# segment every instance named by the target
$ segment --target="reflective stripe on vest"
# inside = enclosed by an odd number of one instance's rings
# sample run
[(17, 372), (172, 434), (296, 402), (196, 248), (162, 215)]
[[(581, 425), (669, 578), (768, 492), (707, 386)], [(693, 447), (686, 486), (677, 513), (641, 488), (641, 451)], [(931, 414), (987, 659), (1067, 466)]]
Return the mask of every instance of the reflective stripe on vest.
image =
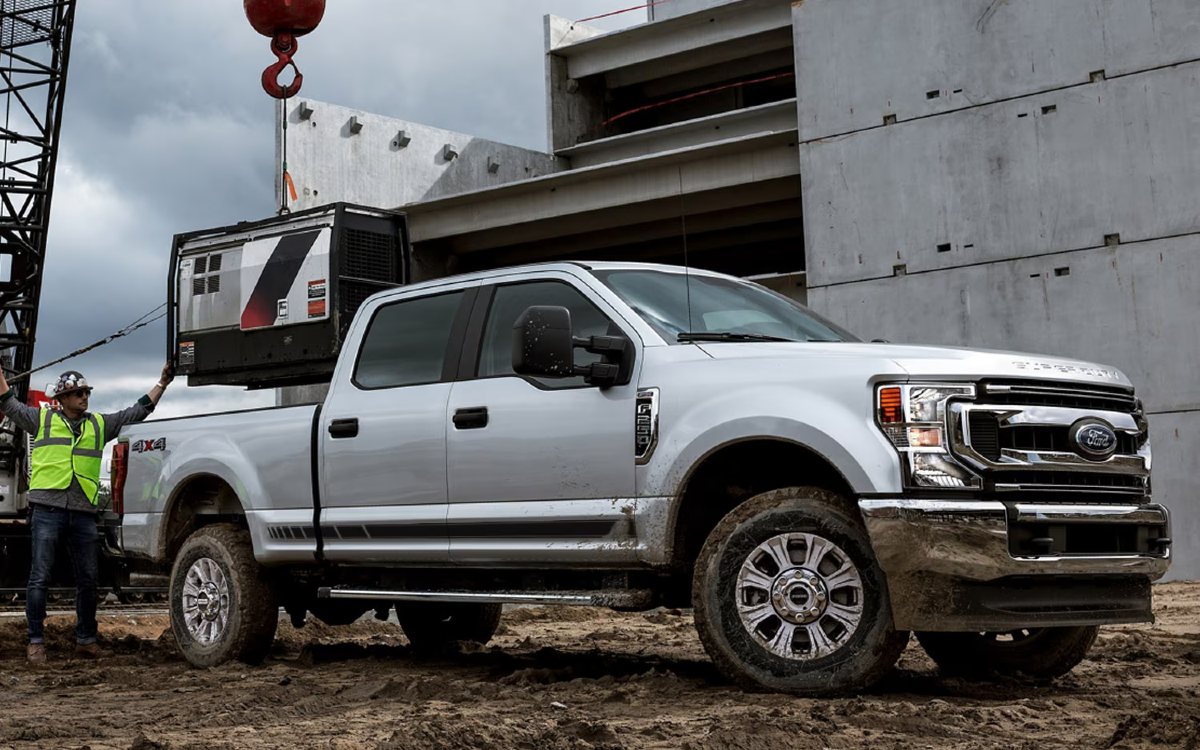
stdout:
[(58, 490), (70, 488), (73, 477), (77, 479), (89, 502), (95, 505), (100, 483), (104, 438), (104, 421), (102, 416), (88, 413), (81, 426), (80, 436), (76, 438), (62, 413), (43, 407), (39, 415), (39, 426), (34, 438), (31, 460), (32, 468), (30, 490)]

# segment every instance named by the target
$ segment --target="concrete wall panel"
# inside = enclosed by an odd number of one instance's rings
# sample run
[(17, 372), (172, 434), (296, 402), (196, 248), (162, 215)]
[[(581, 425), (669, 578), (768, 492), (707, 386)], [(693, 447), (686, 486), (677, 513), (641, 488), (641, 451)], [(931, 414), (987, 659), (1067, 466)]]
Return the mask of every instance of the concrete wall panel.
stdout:
[(1200, 234), (1176, 238), (821, 288), (808, 291), (811, 306), (865, 338), (881, 337), (894, 341), (1002, 349), (1068, 356), (1118, 366), (1133, 380), (1150, 413), (1155, 454), (1154, 479), (1155, 498), (1171, 506), (1177, 523), (1173, 535), (1179, 545), (1174, 578), (1200, 578), (1200, 476), (1193, 469), (1200, 454), (1200, 352), (1196, 341), (1200, 323)]
[(1192, 413), (1154, 415), (1150, 417), (1151, 438), (1154, 456), (1152, 480), (1155, 500), (1168, 506), (1172, 514), (1172, 537), (1175, 541), (1175, 556), (1173, 565), (1167, 576), (1168, 580), (1200, 580), (1200, 502), (1200, 473), (1195, 470), (1197, 458), (1200, 454), (1200, 413)]
[[(312, 100), (292, 100), (288, 114), (288, 164), (300, 198), (292, 207), (298, 210), (341, 200), (388, 208), (547, 174), (558, 170), (562, 163), (550, 155), (454, 132)], [(400, 131), (404, 131), (411, 140), (403, 147), (395, 142)], [(358, 133), (353, 133), (349, 123), (353, 116), (362, 127)], [(448, 160), (443, 150), (450, 144), (458, 155)], [(313, 110), (306, 120), (299, 115), (302, 105)], [(489, 169), (489, 159), (497, 165), (494, 172)]]
[(1109, 78), (1200, 58), (1200, 4), (1192, 0), (912, 0), (903, 3), (892, 0), (806, 0), (793, 4), (793, 11), (801, 139), (808, 140), (882, 125), (884, 116), (894, 115), (901, 121), (1088, 82), (1092, 73), (1103, 70)]
[(815, 286), (890, 275), (902, 264), (909, 273), (984, 261), (1104, 245), (1106, 236), (1118, 234), (1123, 242), (1181, 234), (1200, 229), (1195, 193), (1200, 175), (1200, 63), (1191, 63), (1067, 90), (1048, 93), (801, 145), (800, 151), (809, 281)]
[(1008, 349), (1076, 357), (1119, 367), (1135, 382), (1150, 411), (1200, 410), (1200, 348), (1197, 344), (1200, 316), (1200, 234), (1143, 243), (1073, 252), (808, 290), (812, 306), (864, 338), (885, 338), (893, 341)]

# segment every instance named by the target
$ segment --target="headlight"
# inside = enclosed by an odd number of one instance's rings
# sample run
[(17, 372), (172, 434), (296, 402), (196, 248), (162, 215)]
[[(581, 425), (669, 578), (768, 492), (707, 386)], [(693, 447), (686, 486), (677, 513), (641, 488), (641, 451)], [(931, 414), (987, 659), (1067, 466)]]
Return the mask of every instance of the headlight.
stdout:
[(876, 420), (881, 429), (901, 455), (906, 471), (905, 484), (912, 487), (966, 489), (981, 488), (981, 479), (956, 461), (949, 451), (946, 433), (947, 428), (946, 409), (947, 402), (955, 398), (974, 399), (975, 385), (904, 384), (878, 386), (876, 396)]

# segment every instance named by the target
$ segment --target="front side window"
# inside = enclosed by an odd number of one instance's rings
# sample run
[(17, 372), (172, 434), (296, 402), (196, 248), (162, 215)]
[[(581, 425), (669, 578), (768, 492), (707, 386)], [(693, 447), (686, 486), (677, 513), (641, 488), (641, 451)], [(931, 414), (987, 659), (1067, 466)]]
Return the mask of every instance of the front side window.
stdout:
[(406, 300), (383, 306), (373, 316), (364, 339), (355, 371), (354, 382), (362, 388), (375, 389), (433, 383), (441, 381), (452, 327), (465, 292), (460, 291), (435, 296)]
[(727, 335), (732, 338), (802, 341), (858, 341), (856, 337), (791, 300), (759, 285), (734, 279), (643, 270), (594, 271), (596, 276), (619, 296), (669, 343), (680, 343), (695, 337)]
[[(561, 306), (570, 310), (573, 335), (582, 338), (619, 332), (606, 317), (579, 291), (567, 283), (556, 281), (538, 281), (496, 287), (484, 333), (478, 370), (478, 377), (493, 377), (513, 374), (512, 361), (513, 328), (517, 320), (526, 309), (532, 306)], [(552, 388), (584, 386), (583, 377), (556, 379), (538, 379), (539, 383)], [(575, 362), (580, 366), (600, 361), (600, 356), (576, 349)]]

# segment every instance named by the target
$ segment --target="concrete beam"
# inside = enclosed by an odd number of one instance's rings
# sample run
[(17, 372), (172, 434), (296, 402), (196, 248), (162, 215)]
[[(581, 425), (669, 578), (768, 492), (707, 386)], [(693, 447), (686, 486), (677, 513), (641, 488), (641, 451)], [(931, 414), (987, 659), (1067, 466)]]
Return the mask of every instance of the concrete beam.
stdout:
[(769, 104), (741, 109), (701, 118), (589, 142), (558, 151), (557, 156), (569, 159), (572, 168), (581, 168), (710, 143), (716, 138), (725, 139), (768, 133), (796, 131), (795, 99), (790, 99)]
[(526, 222), (555, 221), (599, 210), (635, 206), (656, 200), (673, 199), (678, 201), (691, 194), (750, 185), (799, 175), (794, 132), (740, 138), (666, 153), (657, 156), (574, 170), (489, 190), (465, 194), (407, 207), (414, 243), (510, 227), (515, 216)]
[(579, 79), (635, 65), (651, 62), (676, 54), (695, 54), (697, 68), (710, 63), (704, 59), (705, 48), (792, 26), (789, 0), (744, 0), (738, 3), (715, 7), (705, 11), (590, 38), (572, 45), (563, 45), (552, 49), (552, 53), (567, 59), (570, 77)]
[(483, 252), (509, 252), (506, 248), (521, 248), (504, 257), (506, 262), (528, 262), (519, 255), (526, 248), (539, 245), (560, 247), (569, 242), (572, 253), (586, 253), (624, 244), (659, 240), (681, 236), (685, 217), (688, 235), (698, 235), (736, 228), (740, 230), (764, 224), (789, 223), (799, 243), (802, 236), (802, 225), (797, 198), (800, 180), (789, 178), (758, 184), (750, 189), (741, 187), (688, 196), (682, 205), (677, 197), (627, 207), (613, 208), (573, 216), (568, 220), (551, 220), (534, 223), (517, 223), (507, 228), (450, 237), (436, 242), (446, 252), (462, 255)]

